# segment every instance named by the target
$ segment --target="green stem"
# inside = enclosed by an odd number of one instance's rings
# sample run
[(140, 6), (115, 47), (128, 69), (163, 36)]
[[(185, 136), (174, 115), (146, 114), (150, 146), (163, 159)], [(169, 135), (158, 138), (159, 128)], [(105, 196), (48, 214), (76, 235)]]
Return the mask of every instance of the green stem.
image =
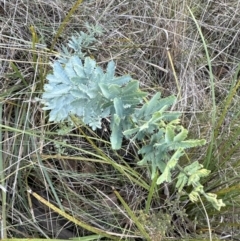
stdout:
[(154, 190), (157, 184), (157, 180), (159, 176), (158, 173), (157, 171), (154, 178), (152, 181), (149, 191), (147, 199), (145, 211), (147, 215), (148, 213), (149, 212), (152, 199), (154, 192)]
[[(210, 85), (211, 89), (212, 105), (212, 116), (211, 120), (212, 124), (212, 129), (213, 130), (215, 129), (216, 125), (216, 110), (215, 93), (215, 89), (214, 76), (212, 70), (211, 60), (209, 54), (206, 42), (200, 27), (197, 21), (190, 8), (188, 6), (188, 9), (195, 23), (198, 30), (200, 36), (202, 40), (207, 60), (208, 67), (209, 69)], [(215, 133), (212, 131), (211, 140), (207, 151), (207, 157), (204, 163), (204, 165), (207, 169), (209, 167), (211, 160), (213, 152), (213, 147), (215, 140)]]
[[(2, 139), (3, 135), (2, 134), (2, 129), (0, 125), (0, 141), (1, 139), (0, 146), (0, 183), (2, 187), (1, 189), (3, 190), (1, 191), (2, 197), (2, 205), (1, 222), (1, 239), (3, 239), (7, 238), (6, 221), (6, 190), (4, 190), (5, 186), (4, 166), (4, 162), (2, 153), (3, 153)], [(0, 124), (2, 124), (2, 103), (0, 103)]]

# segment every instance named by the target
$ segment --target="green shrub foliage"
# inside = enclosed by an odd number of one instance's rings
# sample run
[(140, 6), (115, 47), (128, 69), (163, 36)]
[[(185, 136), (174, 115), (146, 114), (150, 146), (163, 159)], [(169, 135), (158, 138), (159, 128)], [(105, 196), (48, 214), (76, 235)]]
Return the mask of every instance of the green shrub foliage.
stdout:
[(197, 202), (201, 193), (216, 209), (220, 209), (224, 205), (222, 201), (217, 199), (216, 195), (209, 193), (205, 193), (203, 187), (200, 183), (200, 179), (207, 176), (210, 172), (196, 161), (183, 168), (179, 164), (179, 158), (185, 154), (185, 149), (200, 146), (205, 144), (205, 140), (187, 140), (188, 131), (180, 124), (180, 113), (173, 111), (169, 111), (171, 106), (175, 103), (177, 97), (173, 96), (162, 98), (160, 93), (157, 93), (147, 101), (148, 93), (142, 92), (139, 87), (139, 82), (132, 79), (129, 75), (119, 76), (115, 75), (115, 64), (112, 60), (108, 64), (105, 71), (98, 65), (94, 59), (85, 56), (82, 52), (83, 43), (85, 48), (97, 41), (91, 31), (87, 34), (81, 33), (76, 36), (72, 37), (68, 45), (72, 52), (64, 46), (62, 56), (52, 64), (53, 72), (47, 75), (48, 82), (44, 86), (44, 92), (42, 96), (42, 103), (46, 106), (42, 109), (50, 111), (48, 120), (60, 123), (65, 121), (72, 122), (72, 116), (79, 118), (84, 123), (89, 126), (94, 130), (101, 127), (102, 118), (110, 120), (111, 135), (110, 140), (113, 149), (121, 149), (123, 136), (130, 141), (139, 143), (140, 148), (138, 152), (142, 159), (138, 164), (141, 165), (149, 165), (151, 168), (151, 178), (153, 179), (156, 173), (160, 173), (156, 183), (159, 184), (172, 181), (172, 171), (177, 169), (179, 172), (177, 179), (176, 187), (181, 193), (185, 186), (192, 186), (192, 190), (189, 194), (190, 201)]

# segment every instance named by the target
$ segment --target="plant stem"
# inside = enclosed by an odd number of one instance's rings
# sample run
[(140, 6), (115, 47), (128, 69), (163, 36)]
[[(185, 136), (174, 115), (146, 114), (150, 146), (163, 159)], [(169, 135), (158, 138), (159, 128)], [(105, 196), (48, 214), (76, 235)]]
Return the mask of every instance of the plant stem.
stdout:
[[(3, 154), (2, 139), (2, 129), (0, 125), (0, 141), (1, 139), (0, 146), (0, 181), (2, 192), (1, 191), (2, 196), (1, 197), (2, 205), (1, 222), (1, 239), (3, 239), (7, 238), (6, 221), (6, 190), (4, 190), (5, 186), (4, 166), (4, 162), (2, 152)], [(2, 110), (2, 105), (0, 102), (0, 113), (3, 113)], [(0, 124), (2, 124), (2, 114), (0, 116)]]
[[(212, 116), (211, 120), (212, 124), (212, 130), (214, 130), (216, 126), (216, 111), (215, 92), (215, 87), (214, 78), (212, 70), (211, 60), (209, 54), (206, 42), (200, 27), (193, 13), (189, 7), (188, 8), (188, 9), (198, 30), (200, 36), (202, 40), (207, 60), (207, 62), (209, 69), (210, 85), (212, 101)], [(215, 143), (215, 138), (214, 131), (212, 131), (210, 143), (207, 152), (207, 156), (205, 161), (204, 164), (205, 167), (208, 168), (210, 164), (212, 156), (214, 141)]]
[(159, 176), (158, 173), (158, 171), (157, 171), (153, 180), (152, 181), (149, 191), (147, 199), (145, 211), (147, 215), (149, 211), (150, 210), (150, 206), (154, 192), (154, 190), (157, 184), (157, 180)]

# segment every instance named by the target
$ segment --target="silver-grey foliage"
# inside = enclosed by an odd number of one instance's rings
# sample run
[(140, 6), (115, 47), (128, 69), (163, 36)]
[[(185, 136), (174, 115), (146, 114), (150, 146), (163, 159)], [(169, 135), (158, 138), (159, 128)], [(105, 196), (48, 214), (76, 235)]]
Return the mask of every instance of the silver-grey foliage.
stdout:
[(131, 141), (135, 141), (139, 143), (141, 147), (138, 152), (142, 159), (138, 165), (151, 165), (151, 178), (153, 179), (156, 173), (160, 173), (157, 183), (172, 182), (172, 171), (177, 168), (179, 172), (177, 179), (176, 188), (181, 192), (185, 186), (191, 185), (193, 189), (189, 194), (189, 198), (193, 201), (197, 201), (200, 194), (204, 195), (208, 201), (212, 203), (215, 208), (220, 209), (224, 204), (213, 194), (204, 192), (203, 187), (200, 183), (200, 178), (208, 176), (210, 172), (196, 161), (186, 167), (182, 168), (178, 165), (179, 159), (185, 154), (184, 149), (200, 146), (205, 144), (205, 140), (187, 140), (188, 131), (181, 125), (179, 117), (180, 113), (169, 110), (176, 100), (176, 96), (171, 96), (162, 98), (160, 93), (156, 93), (149, 101), (146, 101), (147, 93), (142, 92), (139, 87), (139, 82), (132, 79), (129, 75), (119, 76), (115, 76), (115, 64), (112, 60), (108, 64), (105, 71), (97, 64), (95, 60), (82, 54), (82, 46), (86, 47), (96, 40), (92, 34), (81, 33), (76, 37), (72, 37), (68, 45), (73, 51), (72, 53), (65, 49), (65, 54), (58, 60), (54, 61), (53, 66), (53, 72), (47, 76), (48, 83), (44, 84), (44, 92), (42, 96), (42, 103), (45, 105), (44, 110), (49, 110), (49, 121), (60, 122), (68, 121), (72, 123), (72, 118), (80, 118), (82, 122), (89, 126), (94, 130), (102, 127), (102, 120), (107, 118), (110, 122), (111, 134), (110, 140), (113, 149), (121, 149), (123, 137)]

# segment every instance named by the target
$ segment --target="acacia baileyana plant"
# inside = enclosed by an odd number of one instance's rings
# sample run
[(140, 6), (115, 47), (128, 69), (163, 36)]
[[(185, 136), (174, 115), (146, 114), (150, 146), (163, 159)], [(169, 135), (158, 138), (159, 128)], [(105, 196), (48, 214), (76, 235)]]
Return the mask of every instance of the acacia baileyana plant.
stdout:
[(185, 186), (192, 186), (192, 191), (188, 194), (191, 201), (196, 202), (202, 194), (218, 211), (224, 204), (221, 199), (217, 199), (217, 195), (210, 193), (205, 193), (204, 189), (200, 182), (200, 179), (209, 175), (210, 171), (203, 168), (203, 166), (196, 161), (183, 168), (178, 164), (179, 158), (185, 154), (184, 149), (200, 146), (205, 144), (205, 140), (187, 140), (188, 131), (180, 124), (179, 113), (169, 110), (176, 100), (176, 96), (170, 96), (166, 98), (162, 98), (159, 92), (146, 101), (147, 93), (140, 90), (139, 85), (139, 81), (132, 79), (128, 74), (120, 77), (115, 76), (115, 63), (112, 61), (109, 62), (105, 71), (91, 58), (84, 55), (82, 51), (83, 42), (85, 48), (97, 41), (94, 36), (93, 32), (101, 33), (100, 29), (88, 25), (89, 34), (81, 33), (72, 37), (67, 46), (73, 51), (68, 51), (68, 47), (63, 47), (63, 53), (59, 59), (52, 63), (53, 72), (47, 75), (48, 82), (44, 86), (44, 92), (42, 96), (42, 103), (45, 105), (44, 110), (49, 110), (49, 121), (59, 122), (58, 123), (66, 121), (72, 123), (72, 115), (75, 118), (80, 118), (82, 122), (89, 126), (94, 130), (101, 127), (102, 119), (107, 118), (110, 120), (111, 135), (110, 139), (112, 148), (116, 150), (122, 148), (122, 142), (123, 136), (130, 141), (141, 142), (141, 148), (137, 151), (143, 158), (138, 165), (151, 165), (151, 178), (153, 179), (157, 172), (160, 174), (157, 180), (157, 184), (172, 181), (172, 171), (176, 169), (180, 172), (178, 173), (176, 187), (180, 193)]

